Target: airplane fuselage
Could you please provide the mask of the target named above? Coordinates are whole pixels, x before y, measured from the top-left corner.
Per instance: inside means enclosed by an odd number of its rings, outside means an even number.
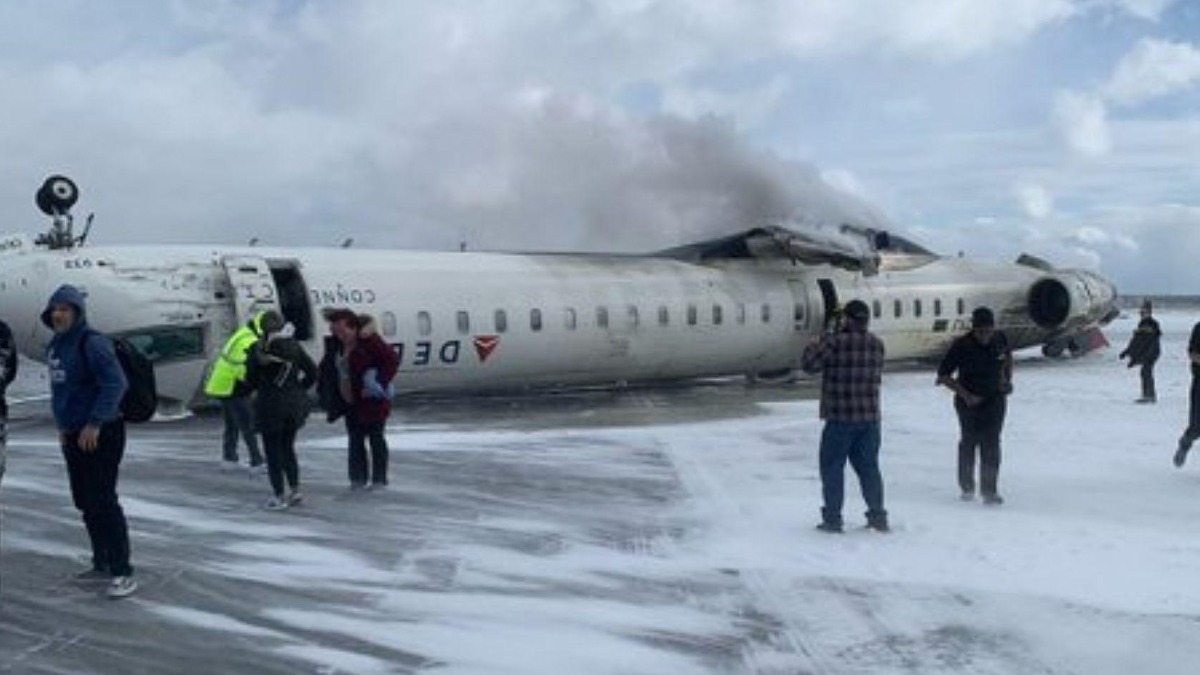
[[[89,322],[97,329],[126,336],[154,360],[161,398],[186,405],[201,404],[204,372],[236,325],[261,309],[276,307],[296,326],[298,339],[319,359],[326,330],[320,311],[344,306],[374,317],[377,330],[401,355],[397,392],[468,392],[550,386],[571,386],[729,375],[778,373],[792,368],[804,344],[822,330],[835,306],[857,297],[874,307],[872,330],[884,339],[889,359],[937,358],[966,327],[973,307],[990,305],[1016,348],[1043,343],[1102,320],[1114,301],[1112,287],[1088,272],[1041,270],[1029,266],[940,257],[886,256],[878,274],[868,276],[827,265],[800,264],[783,258],[727,257],[694,262],[660,255],[641,256],[200,247],[44,247],[19,234],[0,239],[0,314],[13,328],[21,353],[40,360],[51,334],[36,318],[55,287],[68,282],[87,292]]]

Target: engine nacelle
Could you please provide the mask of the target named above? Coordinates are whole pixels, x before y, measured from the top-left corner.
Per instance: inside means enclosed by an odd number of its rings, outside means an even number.
[[[1074,270],[1061,272],[1036,281],[1030,288],[1028,298],[1028,311],[1031,319],[1039,328],[1058,331],[1068,330],[1103,321],[1107,316],[1115,297],[1115,291],[1110,284],[1090,272]]]

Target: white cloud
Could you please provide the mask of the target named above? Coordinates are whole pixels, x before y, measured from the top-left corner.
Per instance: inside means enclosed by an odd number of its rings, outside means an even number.
[[[1057,96],[1054,103],[1054,118],[1059,132],[1070,150],[1085,157],[1094,158],[1108,154],[1113,146],[1107,122],[1107,111],[1103,101],[1096,97],[1076,92],[1064,91]]]
[[[1172,5],[1175,4],[1175,0],[1112,0],[1113,4],[1132,15],[1139,18],[1151,21],[1158,21],[1166,10]]]
[[[1176,43],[1153,39],[1146,39],[1141,41],[1123,58],[1102,90],[1105,96],[1114,102],[1129,105],[1135,104],[1190,88],[1200,81],[1200,50],[1188,43]]]
[[[1032,183],[1022,183],[1015,188],[1016,197],[1024,212],[1031,218],[1036,220],[1046,218],[1053,212],[1054,204],[1053,196],[1044,186]]]

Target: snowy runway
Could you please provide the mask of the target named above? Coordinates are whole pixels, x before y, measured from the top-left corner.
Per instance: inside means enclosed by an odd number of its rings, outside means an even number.
[[[1184,673],[1200,656],[1200,537],[1200,462],[1177,472],[1169,459],[1186,417],[1187,371],[1183,350],[1193,317],[1165,313],[1158,406],[1136,406],[1137,377],[1109,352],[1067,364],[1021,359],[1006,429],[1000,488],[1009,503],[997,509],[958,501],[954,478],[956,427],[948,391],[934,387],[929,370],[885,375],[883,468],[894,533],[818,534],[817,442],[821,427],[810,388],[727,385],[465,404],[426,403],[400,407],[390,429],[393,484],[385,493],[348,493],[340,429],[314,417],[299,440],[306,504],[281,514],[263,512],[265,481],[217,469],[219,420],[203,418],[133,427],[121,483],[142,591],[117,603],[67,579],[83,565],[85,543],[48,425],[36,416],[14,425],[8,474],[0,491],[0,672],[41,673],[688,673]],[[847,525],[860,524],[863,507],[852,474],[848,475]],[[1133,325],[1119,321],[1107,331],[1116,345]]]

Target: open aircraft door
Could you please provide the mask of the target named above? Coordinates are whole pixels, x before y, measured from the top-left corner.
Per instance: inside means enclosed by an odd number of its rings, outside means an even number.
[[[793,321],[794,331],[802,333],[807,332],[811,324],[811,312],[807,289],[802,279],[795,278],[788,279],[788,285],[792,295],[793,303]]]
[[[268,262],[263,258],[256,256],[235,255],[222,257],[222,265],[226,271],[232,288],[237,325],[243,324],[259,312],[269,309],[279,310],[279,294]]]

